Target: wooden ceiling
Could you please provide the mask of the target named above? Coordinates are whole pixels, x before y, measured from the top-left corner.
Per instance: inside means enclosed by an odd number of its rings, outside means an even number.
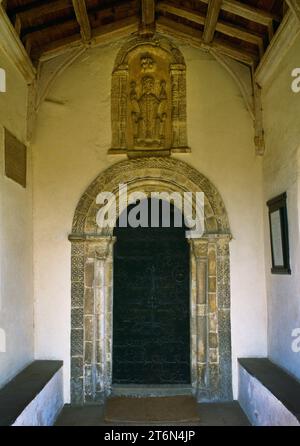
[[[136,29],[145,34],[151,34],[155,29],[192,40],[200,45],[214,47],[224,53],[242,62],[255,67],[263,56],[287,9],[285,0],[155,0],[29,0],[3,0],[2,5],[32,60],[36,62],[46,52],[73,42],[81,42],[87,44],[100,35],[132,25],[136,25]]]

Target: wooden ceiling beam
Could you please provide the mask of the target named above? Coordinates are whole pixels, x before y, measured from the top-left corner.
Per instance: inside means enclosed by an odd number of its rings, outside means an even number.
[[[141,0],[141,14],[140,33],[144,35],[153,35],[155,31],[155,0]]]
[[[77,20],[80,26],[80,31],[82,38],[83,42],[87,42],[91,40],[92,34],[92,32],[89,18],[88,14],[85,0],[72,0],[73,5],[76,17]]]
[[[214,40],[211,44],[212,49],[217,49],[220,53],[240,62],[241,62],[249,66],[253,67],[257,66],[258,62],[259,62],[258,57],[254,54],[247,51],[243,51],[239,48],[229,44],[221,39],[214,39]]]
[[[59,33],[63,31],[67,31],[77,27],[78,30],[78,23],[76,19],[74,17],[74,19],[63,21],[65,22],[58,23],[54,23],[48,26],[41,29],[34,29],[26,31],[23,37],[23,41],[26,42],[29,38],[29,40],[33,40],[37,39],[38,40],[45,37],[50,37],[53,31],[57,31]]]
[[[203,39],[205,43],[211,43],[214,37],[214,35],[220,12],[222,3],[222,0],[209,0],[208,3],[208,8],[205,22],[203,35]]]
[[[289,7],[294,14],[300,23],[300,0],[286,0],[287,3]]]
[[[203,14],[199,13],[187,8],[174,6],[174,4],[167,1],[162,1],[157,4],[157,8],[156,8],[158,12],[166,12],[173,15],[180,17],[193,22],[203,25],[205,24],[205,17]]]
[[[280,22],[281,18],[274,14],[265,11],[258,8],[253,7],[237,1],[235,0],[223,0],[222,4],[221,9],[225,11],[239,16],[262,25],[267,26],[274,21]],[[210,0],[200,0],[204,3],[208,4]]]
[[[235,0],[223,0],[221,8],[223,11],[234,14],[238,16],[262,25],[267,27],[269,40],[270,42],[273,37],[274,32],[273,27],[273,21],[281,22],[281,18],[276,15],[254,7],[239,2]],[[209,0],[200,0],[208,5]]]
[[[62,32],[70,32],[70,35],[75,33],[72,31],[79,27],[76,19],[72,19],[74,20],[69,20],[62,23],[52,25],[38,30],[28,31],[23,37],[23,41],[27,52],[31,55],[33,49],[33,53],[34,51],[35,44],[45,40],[49,42],[49,37],[53,31],[59,34]]]
[[[121,38],[126,37],[131,34],[138,31],[138,20],[137,16],[132,16],[126,18],[117,20],[109,24],[100,26],[93,30],[93,35],[92,44],[93,46],[105,43],[109,43],[113,39]]]
[[[11,16],[15,15],[19,17],[22,21],[29,20],[33,20],[43,16],[64,10],[69,8],[72,9],[72,5],[70,0],[58,0],[53,2],[49,2],[45,4],[37,6],[33,6],[25,11],[19,12],[15,14],[11,11]]]
[[[68,28],[71,23],[79,23],[74,13],[74,19],[70,17],[63,21],[59,20],[56,24],[55,20],[50,23],[46,23],[39,29],[29,28],[24,30],[24,39],[28,38],[31,34],[38,36],[40,32],[51,35],[51,32],[55,29],[59,29],[63,30],[64,27]],[[111,6],[106,8],[94,10],[98,12],[98,18],[106,18],[108,14],[111,16],[112,8]],[[93,33],[89,21],[87,24],[88,16],[87,12],[87,18],[82,19],[83,23],[83,27],[88,38],[89,34],[89,27],[91,30],[91,37],[86,41],[89,41],[92,37]],[[68,0],[69,6],[70,4],[73,11],[72,1],[78,2],[78,8],[80,2],[82,7],[85,0]],[[115,7],[115,11],[118,12],[118,6],[124,5],[123,3],[119,3]],[[64,2],[66,0],[60,0]],[[78,16],[80,11],[78,10]],[[138,20],[137,16],[135,20]],[[87,10],[85,6],[86,12]],[[83,11],[83,15],[85,14]]]
[[[146,25],[150,25],[154,23],[155,19],[155,1],[153,0],[141,0],[142,14],[142,23]]]
[[[22,26],[22,22],[19,16],[17,15],[15,19],[14,26],[16,31],[19,37],[21,34]]]
[[[219,20],[216,27],[216,31],[217,31],[231,37],[239,39],[246,42],[257,46],[259,50],[260,57],[262,57],[264,52],[264,46],[263,37],[248,31],[238,26],[233,25],[229,25],[225,22]]]
[[[68,9],[72,9],[72,5],[69,0],[59,0],[52,3],[49,3],[42,5],[34,7],[25,11],[19,12],[15,14],[14,25],[18,35],[21,35],[21,31],[25,24],[29,21],[33,21],[49,14],[56,13],[60,11]]]
[[[281,18],[276,15],[254,7],[239,2],[235,0],[223,0],[222,9],[227,12],[234,14],[251,21],[258,23],[267,27],[269,40],[270,42],[272,39],[274,34],[273,21],[280,22]],[[202,0],[206,2],[208,0]]]
[[[212,43],[208,44],[203,40],[203,33],[199,30],[195,29],[183,24],[176,22],[171,19],[164,17],[159,17],[156,22],[158,31],[164,33],[171,35],[192,45],[207,50],[214,49],[219,52],[247,65],[252,67],[257,65],[258,61],[258,57],[254,54],[243,50],[233,45],[231,45],[221,39],[215,39]]]
[[[244,41],[258,46],[260,55],[262,57],[264,51],[263,38],[262,36],[253,33],[247,30],[242,28],[222,21],[218,21],[216,25],[216,31],[224,34]],[[162,12],[166,12],[171,14],[201,25],[205,25],[205,15],[186,8],[179,7],[175,7],[167,1],[163,1],[157,5],[157,11]]]
[[[136,32],[138,29],[138,19],[136,16],[118,20],[112,23],[94,29],[92,33],[91,46],[98,46],[96,45],[107,43],[114,39],[125,37],[132,33]],[[75,34],[66,38],[57,40],[38,48],[36,48],[32,55],[34,58],[43,62],[58,56],[77,47],[84,45],[79,34]]]
[[[52,35],[53,31],[57,31],[58,35],[61,32],[70,31],[70,35],[64,38],[59,39],[61,40],[68,39],[75,35],[74,28],[78,27],[79,19],[75,18],[73,19],[68,19],[62,22],[58,23],[53,22],[45,26],[41,29],[29,29],[25,31],[23,38],[25,45],[31,54],[31,47],[34,55],[36,53],[35,46],[41,46],[39,45],[35,45],[35,43],[42,39],[42,41],[48,37]],[[95,30],[92,30],[89,22],[89,20],[87,24],[88,17],[87,13],[87,18],[82,20],[82,25],[80,35],[81,33],[83,43],[87,43],[93,39]],[[111,13],[111,7],[100,9],[99,12],[104,18],[109,13]],[[114,27],[114,21],[110,24],[101,26],[100,29],[111,26]],[[137,23],[138,19],[136,15],[134,21]],[[78,18],[79,16],[79,9],[77,9]],[[77,1],[82,3],[81,0],[77,0]],[[79,7],[79,3],[75,6]],[[58,40],[54,38],[54,42]],[[120,23],[120,20],[115,22]],[[86,6],[85,9],[87,11]]]
[[[202,31],[194,28],[192,28],[187,25],[179,23],[169,18],[161,16],[156,19],[157,29],[159,32],[168,33],[172,36],[182,38],[188,41],[196,43],[202,48],[208,48],[208,45],[205,45],[202,38]]]

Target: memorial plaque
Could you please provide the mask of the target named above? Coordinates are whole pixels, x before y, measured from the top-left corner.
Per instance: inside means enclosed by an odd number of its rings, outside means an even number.
[[[26,184],[27,152],[26,146],[7,130],[5,128],[5,175],[20,185],[25,188]]]

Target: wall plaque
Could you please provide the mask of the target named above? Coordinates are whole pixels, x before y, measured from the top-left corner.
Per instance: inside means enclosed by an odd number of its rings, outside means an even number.
[[[27,157],[27,150],[25,145],[21,142],[12,134],[5,128],[5,175],[20,185],[25,188],[26,186]]]

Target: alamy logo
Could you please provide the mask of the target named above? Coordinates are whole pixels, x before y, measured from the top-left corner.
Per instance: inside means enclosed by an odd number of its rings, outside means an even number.
[[[0,68],[0,93],[5,93],[6,91],[6,73],[4,69],[2,68]]]
[[[167,192],[152,192],[150,195],[150,211],[149,208],[149,196],[140,191],[135,191],[129,194],[127,184],[119,184],[118,198],[114,193],[108,192],[103,192],[97,195],[96,203],[101,206],[96,217],[97,224],[99,228],[104,228],[109,227],[113,229],[118,219],[119,227],[130,227],[134,228],[143,227],[172,227],[186,227],[186,238],[198,238],[202,236],[204,231],[204,192],[186,192],[182,193],[176,192],[171,193]],[[175,212],[171,213],[171,203]]]
[[[300,68],[296,68],[292,70],[291,76],[295,78],[292,82],[291,87],[292,91],[295,93],[299,93],[300,91]]]
[[[292,343],[292,345],[291,347],[293,352],[295,353],[299,353],[300,351],[300,328],[295,328],[292,332],[292,337],[295,338]]]

